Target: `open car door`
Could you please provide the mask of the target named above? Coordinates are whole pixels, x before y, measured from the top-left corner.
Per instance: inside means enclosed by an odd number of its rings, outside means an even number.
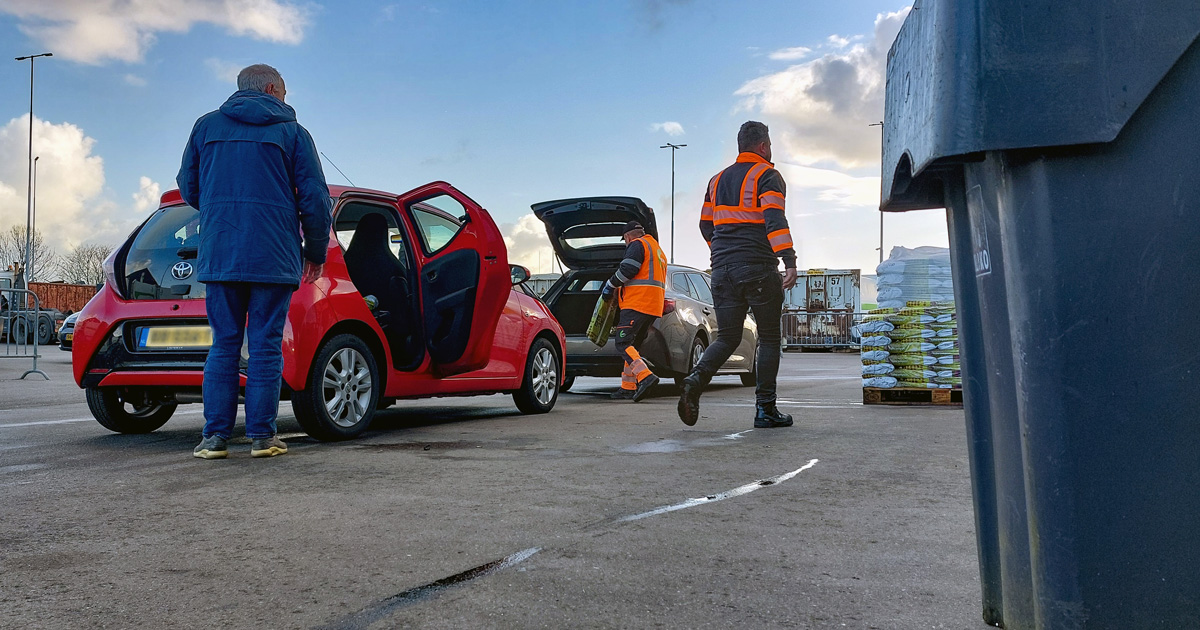
[[[442,377],[484,368],[489,361],[495,330],[511,289],[511,280],[506,248],[501,232],[489,214],[471,199],[446,182],[434,182],[400,196],[399,201],[419,243],[420,287],[424,336],[434,371]]]

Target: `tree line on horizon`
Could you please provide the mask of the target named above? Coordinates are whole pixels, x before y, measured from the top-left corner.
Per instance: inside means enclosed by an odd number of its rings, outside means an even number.
[[[34,229],[31,245],[34,277],[34,282],[62,282],[95,285],[105,281],[103,262],[116,246],[104,244],[78,244],[63,254],[47,243],[40,230]],[[0,268],[11,268],[25,259],[26,239],[26,227],[12,224],[7,230],[0,231]]]

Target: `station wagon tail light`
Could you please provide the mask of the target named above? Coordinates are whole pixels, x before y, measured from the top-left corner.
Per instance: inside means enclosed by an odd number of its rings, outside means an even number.
[[[674,311],[676,307],[676,300],[668,298],[663,301],[664,303],[663,314],[664,316]]]

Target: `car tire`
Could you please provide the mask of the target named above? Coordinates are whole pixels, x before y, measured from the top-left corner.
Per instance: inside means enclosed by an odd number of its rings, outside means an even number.
[[[86,399],[90,410],[97,421],[106,428],[114,432],[128,434],[144,434],[152,432],[165,424],[176,410],[178,403],[152,402],[143,395],[140,400],[126,400],[140,398],[130,395],[130,391],[117,387],[88,387],[86,391]]]
[[[560,392],[564,392],[569,391],[574,384],[576,380],[576,375],[570,375],[564,377],[560,386],[559,389]]]
[[[378,368],[373,354],[362,339],[352,334],[339,334],[325,343],[314,359],[310,372],[307,386],[292,395],[292,405],[295,416],[302,429],[310,436],[321,441],[335,441],[355,438],[367,429],[376,411],[381,393]]]
[[[555,405],[560,389],[559,385],[560,361],[553,345],[544,338],[537,338],[532,345],[526,361],[523,380],[520,389],[513,392],[513,399],[519,410],[526,414],[540,414],[549,412]]]
[[[707,347],[707,345],[703,339],[698,336],[693,341],[688,357],[688,363],[686,372],[681,376],[677,376],[673,379],[678,387],[683,387],[685,377],[690,374],[695,368]]]

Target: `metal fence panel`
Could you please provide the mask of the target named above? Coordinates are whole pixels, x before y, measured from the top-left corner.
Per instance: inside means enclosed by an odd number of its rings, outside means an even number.
[[[21,379],[31,374],[38,374],[49,380],[48,375],[37,367],[37,360],[39,356],[39,323],[45,325],[44,320],[49,319],[48,314],[42,311],[38,297],[34,292],[24,289],[0,288],[0,338],[4,339],[0,347],[0,359],[18,359],[31,360],[33,366],[22,374]],[[51,318],[49,326],[54,326]]]
[[[860,344],[860,337],[855,327],[862,322],[867,313],[857,312],[834,311],[806,312],[784,312],[782,322],[782,335],[785,349],[816,348],[858,348]]]

